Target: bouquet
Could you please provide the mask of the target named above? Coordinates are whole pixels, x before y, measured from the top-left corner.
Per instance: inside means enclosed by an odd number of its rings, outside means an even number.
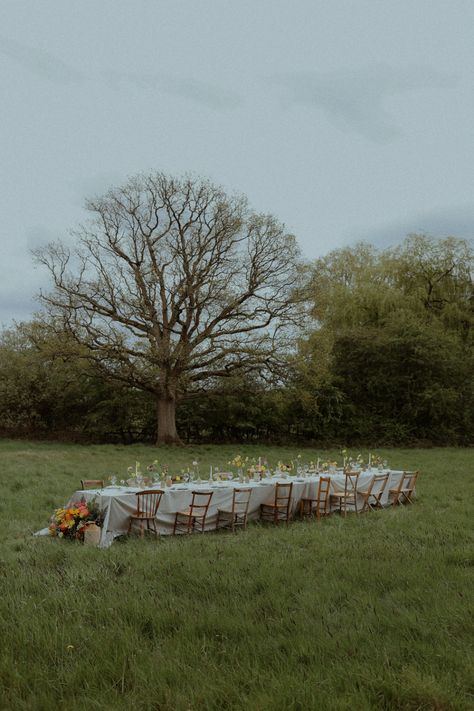
[[[104,517],[104,512],[99,507],[95,499],[87,502],[83,497],[80,502],[72,505],[66,508],[57,509],[53,514],[49,528],[50,535],[56,537],[83,540],[84,536],[84,530],[87,524],[94,523],[100,527],[103,525]]]

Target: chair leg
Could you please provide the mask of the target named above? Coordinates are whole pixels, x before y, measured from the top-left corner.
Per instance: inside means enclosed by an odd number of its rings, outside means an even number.
[[[156,536],[158,536],[158,532],[156,528],[156,524],[154,519],[147,519],[147,530],[151,532],[153,531],[154,532]]]

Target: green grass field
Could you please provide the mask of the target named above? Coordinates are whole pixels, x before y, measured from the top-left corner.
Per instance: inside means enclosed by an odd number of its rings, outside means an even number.
[[[335,514],[322,522],[296,521],[286,529],[251,525],[246,532],[152,540],[133,538],[101,550],[51,538],[32,538],[32,532],[46,526],[53,509],[65,503],[82,478],[124,473],[137,459],[145,465],[156,458],[178,471],[198,457],[205,472],[210,464],[223,466],[238,452],[254,457],[266,456],[271,463],[296,457],[298,449],[215,446],[157,450],[151,447],[75,446],[0,441],[1,470],[0,537],[0,708],[16,710],[90,709],[179,711],[236,710],[262,711],[391,709],[448,711],[474,709],[474,644],[473,451],[465,449],[379,450],[393,468],[420,468],[418,499],[413,506],[342,518]],[[304,459],[336,454],[304,451]]]

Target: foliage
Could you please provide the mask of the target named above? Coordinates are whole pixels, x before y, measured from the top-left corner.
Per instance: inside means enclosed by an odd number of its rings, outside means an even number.
[[[129,442],[150,437],[150,420],[154,415],[152,405],[140,391],[133,391],[119,384],[110,382],[84,357],[77,345],[64,335],[60,337],[43,325],[37,322],[19,324],[15,329],[5,330],[0,336],[0,432],[7,435],[62,438],[79,441],[112,441]]]
[[[314,302],[313,313],[317,326],[300,344],[299,357],[295,359],[295,387],[302,405],[303,419],[311,418],[321,437],[341,436],[345,441],[410,442],[425,440],[443,443],[469,443],[474,426],[474,351],[473,347],[474,295],[472,282],[473,254],[466,242],[452,239],[438,241],[424,236],[410,236],[401,248],[380,253],[368,245],[359,245],[355,248],[339,250],[316,262],[308,295]]]
[[[236,371],[219,380],[206,382],[204,389],[179,403],[176,418],[179,435],[186,442],[297,442],[389,444],[408,443],[471,444],[474,427],[474,379],[472,253],[467,243],[453,239],[437,241],[424,236],[413,236],[399,248],[378,252],[367,244],[336,251],[315,262],[304,294],[313,315],[294,335],[294,353],[290,356],[283,342],[279,352],[284,377],[267,384],[257,373]],[[110,380],[68,333],[57,334],[48,324],[33,322],[0,333],[0,434],[60,438],[82,441],[134,442],[153,441],[156,433],[156,404],[153,395],[129,384]]]

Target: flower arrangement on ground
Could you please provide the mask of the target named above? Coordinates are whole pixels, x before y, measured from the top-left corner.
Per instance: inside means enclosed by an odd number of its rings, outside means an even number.
[[[93,523],[100,527],[103,525],[104,517],[104,512],[100,510],[97,502],[93,499],[87,502],[83,497],[80,502],[65,508],[60,508],[55,511],[52,517],[49,527],[49,534],[55,537],[83,540],[85,528],[88,524]]]

